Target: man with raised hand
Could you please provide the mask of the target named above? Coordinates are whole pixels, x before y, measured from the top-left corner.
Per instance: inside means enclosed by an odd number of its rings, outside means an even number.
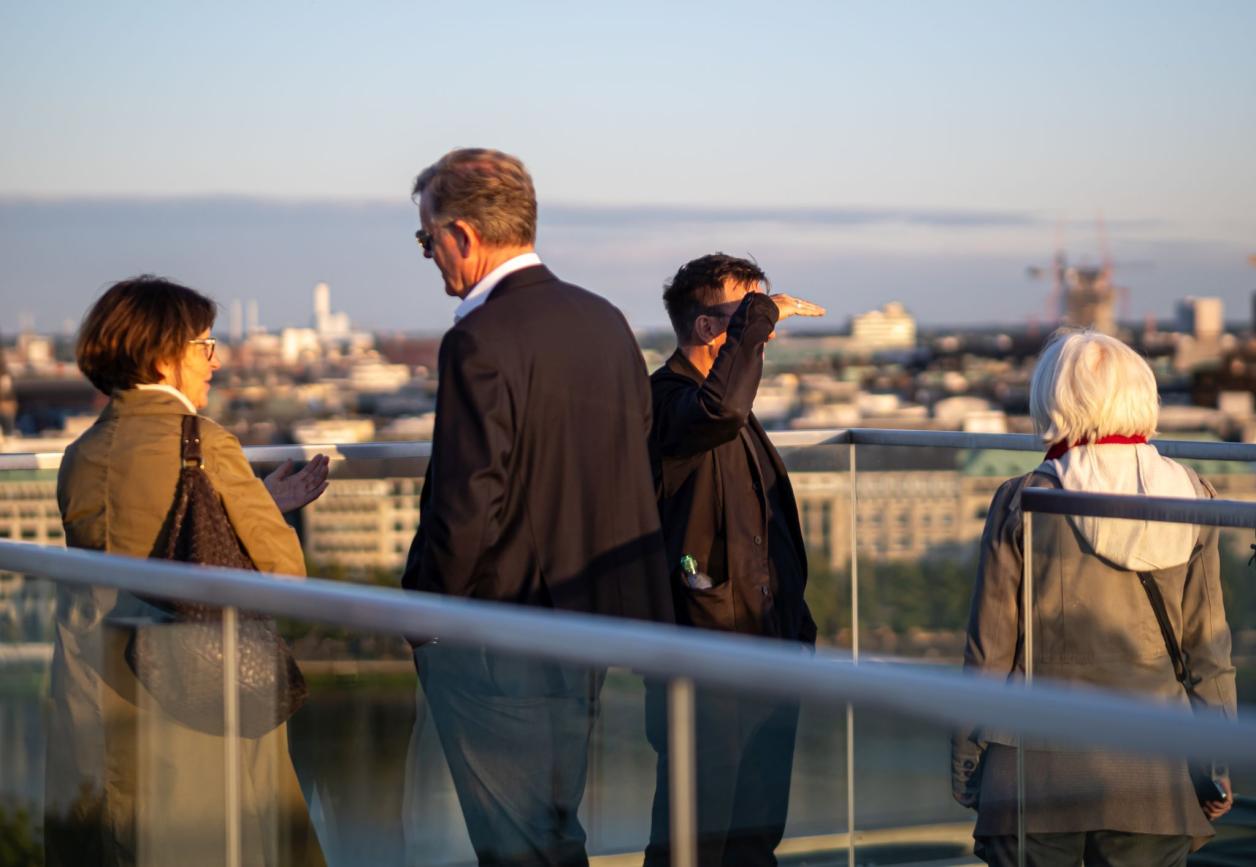
[[[418,175],[413,190],[422,226],[415,237],[443,278],[446,293],[460,299],[453,326],[441,342],[432,452],[420,500],[421,519],[401,583],[408,589],[554,609],[662,621],[674,619],[649,464],[650,390],[640,350],[621,312],[597,295],[560,280],[544,266],[534,249],[537,206],[531,178],[519,159],[492,149],[463,149],[450,152]],[[588,743],[604,673],[460,646],[458,635],[445,635],[416,649],[416,663],[452,774],[473,846],[481,863],[585,864],[585,834],[576,815],[585,785]]]
[[[804,598],[808,566],[794,496],[784,464],[751,409],[762,376],[764,347],[781,319],[796,315],[821,316],[823,307],[785,295],[769,294],[766,274],[752,261],[715,253],[685,264],[665,288],[664,301],[679,348],[651,378],[654,411],[651,452],[678,622],[699,627],[814,646],[817,631]],[[752,694],[742,697],[699,690],[696,707],[698,848],[701,866],[776,864],[774,852],[784,833],[798,714],[798,702],[773,702]],[[662,689],[652,683],[647,698],[648,732],[659,757],[647,866],[667,864],[670,856],[668,757]]]

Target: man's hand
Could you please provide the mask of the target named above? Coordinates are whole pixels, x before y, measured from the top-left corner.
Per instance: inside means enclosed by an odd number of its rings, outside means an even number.
[[[812,317],[824,316],[827,310],[819,305],[784,294],[773,294],[769,296],[777,305],[779,314],[778,321],[796,315]]]
[[[1226,791],[1227,797],[1224,801],[1209,801],[1202,804],[1203,809],[1209,821],[1214,821],[1231,810],[1233,803],[1233,793],[1229,776],[1219,776],[1215,781]]]
[[[262,480],[281,511],[286,513],[300,508],[317,498],[326,490],[328,484],[329,458],[325,455],[319,454],[314,456],[300,472],[293,473],[294,461],[288,460]]]

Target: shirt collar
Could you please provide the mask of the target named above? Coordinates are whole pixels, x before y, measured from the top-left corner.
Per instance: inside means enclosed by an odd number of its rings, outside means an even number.
[[[539,255],[534,252],[529,252],[514,257],[501,264],[491,271],[468,292],[454,312],[454,322],[458,322],[486,302],[497,284],[508,275],[525,268],[540,265],[541,261]]]
[[[168,384],[162,383],[155,384],[138,384],[134,387],[138,390],[144,390],[163,391],[172,394],[181,401],[191,414],[196,415],[197,410],[193,403],[180,391],[176,388]]]

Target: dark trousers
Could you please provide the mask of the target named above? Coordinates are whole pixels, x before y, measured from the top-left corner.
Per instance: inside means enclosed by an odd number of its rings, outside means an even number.
[[[589,737],[596,717],[604,671],[572,668],[439,645],[427,645],[415,654],[431,717],[437,729],[473,847],[481,865],[587,865],[586,834],[576,815],[585,789]]]
[[[698,848],[699,866],[776,865],[775,849],[784,836],[799,708],[797,703],[776,703],[757,697],[741,697],[698,691],[695,704]],[[645,854],[645,866],[670,864],[670,818],[669,761],[665,685],[647,685],[647,732],[658,757],[650,842]]]
[[[1191,843],[1190,836],[1142,834],[1107,831],[1026,835],[1026,867],[1114,867],[1180,867],[1185,864]],[[1017,837],[1013,836],[977,837],[975,854],[994,867],[1017,867]]]

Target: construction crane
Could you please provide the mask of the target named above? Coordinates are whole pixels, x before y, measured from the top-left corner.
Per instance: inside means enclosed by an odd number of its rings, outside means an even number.
[[[1105,221],[1100,214],[1096,226],[1101,254],[1100,266],[1070,265],[1063,247],[1061,226],[1057,222],[1056,237],[1056,250],[1050,266],[1030,266],[1025,270],[1030,278],[1039,279],[1049,274],[1052,282],[1051,289],[1046,301],[1046,321],[1053,325],[1060,322],[1071,326],[1094,329],[1109,334],[1115,333],[1117,324],[1116,309],[1119,305],[1121,318],[1128,318],[1128,290],[1115,285],[1112,278],[1114,267],[1109,248]]]

